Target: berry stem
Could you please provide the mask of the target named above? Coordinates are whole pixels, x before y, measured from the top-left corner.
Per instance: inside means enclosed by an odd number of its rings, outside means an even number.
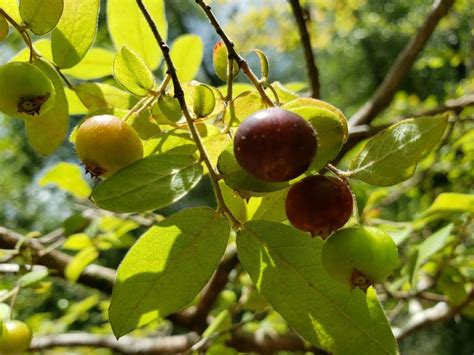
[[[228,218],[235,228],[240,228],[241,224],[227,206],[218,183],[218,175],[210,160],[194,122],[192,117],[187,107],[184,92],[177,76],[177,73],[170,55],[168,46],[161,36],[155,23],[145,6],[142,0],[135,0],[147,22],[163,54],[167,67],[167,74],[171,77],[173,84],[175,97],[178,101],[189,128],[194,141],[200,153],[201,158],[204,162],[208,170],[211,181],[218,205],[218,209]]]
[[[27,28],[19,24],[10,16],[2,9],[0,9],[0,13],[17,31],[25,43],[28,47],[30,51],[29,63],[30,62],[31,63],[35,57],[40,57],[40,56],[36,51],[33,46],[31,38],[27,31]]]
[[[223,41],[227,49],[230,58],[234,59],[245,74],[258,91],[262,99],[268,106],[273,107],[276,105],[273,102],[269,97],[265,91],[262,83],[261,83],[244,58],[238,54],[234,48],[234,45],[222,28],[214,14],[211,8],[205,1],[201,0],[195,0],[198,5],[202,8],[209,20],[209,21]]]

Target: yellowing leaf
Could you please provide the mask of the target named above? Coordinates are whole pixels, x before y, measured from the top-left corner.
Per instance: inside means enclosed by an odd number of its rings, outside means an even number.
[[[42,187],[51,184],[58,186],[59,188],[68,192],[77,198],[84,199],[90,195],[91,189],[83,177],[81,168],[75,164],[65,162],[61,162],[54,166],[45,173],[39,181],[39,185]]]
[[[107,14],[109,31],[116,49],[119,50],[124,44],[138,54],[145,62],[148,67],[153,70],[157,68],[160,63],[162,56],[161,51],[148,25],[135,0],[107,0]],[[157,25],[159,32],[165,41],[167,37],[167,24],[165,14],[164,0],[145,0],[144,4]]]

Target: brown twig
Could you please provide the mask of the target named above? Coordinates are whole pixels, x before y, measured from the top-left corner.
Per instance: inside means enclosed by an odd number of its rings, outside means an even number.
[[[162,52],[167,68],[167,74],[171,76],[174,88],[174,94],[179,103],[182,111],[185,118],[194,141],[199,151],[201,158],[206,166],[209,174],[219,209],[227,216],[235,228],[240,228],[241,224],[229,209],[225,202],[218,182],[219,180],[219,176],[211,162],[202,141],[199,133],[196,127],[192,117],[187,107],[183,89],[179,81],[175,67],[169,53],[170,51],[168,45],[163,39],[157,28],[156,24],[146,8],[142,0],[135,0],[138,6],[146,20]]]
[[[224,43],[227,49],[229,57],[235,60],[238,65],[256,88],[265,104],[269,106],[274,106],[274,104],[265,91],[263,84],[259,80],[243,57],[238,54],[235,49],[233,42],[229,38],[222,28],[217,19],[212,11],[211,7],[202,0],[195,0],[198,5],[202,8],[209,20],[209,21],[216,31]]]
[[[416,34],[400,53],[382,82],[376,90],[372,97],[351,118],[349,122],[351,126],[356,126],[370,123],[375,117],[389,105],[402,80],[408,73],[415,61],[417,56],[424,47],[440,21],[448,12],[456,0],[435,0],[433,8]]]
[[[474,286],[470,292],[462,303],[456,306],[449,306],[446,302],[441,302],[436,305],[435,306],[416,313],[403,323],[403,326],[399,328],[393,328],[394,334],[398,340],[402,339],[418,330],[429,326],[433,324],[445,321],[451,319],[460,312],[460,311],[474,300]]]
[[[64,278],[67,265],[71,262],[72,257],[57,250],[50,250],[49,253],[41,253],[45,248],[43,244],[34,239],[29,239],[19,234],[0,226],[0,248],[9,249],[15,249],[16,245],[22,241],[22,248],[27,248],[33,252],[35,264],[44,266],[56,271],[57,275]],[[82,273],[78,281],[83,284],[109,294],[111,293],[115,277],[115,270],[98,265],[88,265]]]
[[[319,73],[314,54],[312,48],[311,41],[307,25],[309,21],[308,16],[305,16],[299,0],[289,0],[291,5],[296,22],[298,26],[306,64],[308,78],[311,88],[311,97],[318,99],[320,98],[320,88]]]

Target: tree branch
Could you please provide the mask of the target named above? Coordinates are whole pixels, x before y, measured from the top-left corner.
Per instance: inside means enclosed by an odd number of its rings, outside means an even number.
[[[434,31],[440,21],[448,12],[451,6],[454,4],[455,0],[435,0],[433,7],[422,25],[415,36],[405,47],[400,53],[382,82],[373,95],[362,108],[353,115],[349,122],[351,126],[356,126],[370,123],[375,117],[389,105],[401,81],[408,73],[415,61],[417,56],[424,46]]]
[[[305,17],[301,6],[299,0],[289,0],[291,5],[296,22],[297,23],[303,48],[307,71],[308,78],[311,88],[311,97],[318,99],[320,98],[320,88],[319,73],[314,54],[312,48],[310,36],[308,31],[306,22],[309,21],[308,16]]]
[[[29,351],[40,351],[57,347],[83,347],[106,348],[114,351],[114,353],[133,354],[152,354],[175,353],[182,353],[191,347],[200,337],[195,333],[189,333],[185,335],[178,335],[163,337],[143,338],[129,336],[125,336],[117,340],[113,335],[99,335],[87,333],[66,333],[62,334],[58,334],[33,338]]]
[[[30,239],[17,233],[0,226],[0,248],[7,249],[15,249],[18,243],[22,243],[21,248],[27,248],[32,250],[35,264],[42,265],[47,267],[56,271],[58,276],[65,278],[65,270],[67,266],[71,261],[72,257],[66,254],[56,250],[51,250],[47,253],[43,253],[45,246],[35,239]],[[98,265],[91,265],[86,267],[79,278],[79,282],[85,285],[99,290],[108,294],[111,293],[116,274],[115,270]]]
[[[454,306],[449,306],[446,302],[441,302],[434,306],[414,314],[406,321],[404,323],[403,327],[400,328],[392,327],[395,336],[398,340],[402,339],[418,330],[429,326],[435,323],[442,322],[453,318],[457,314],[466,306],[471,302],[474,301],[474,287],[473,287],[467,297],[460,305]]]
[[[202,0],[195,0],[198,5],[202,8],[209,20],[209,21],[223,41],[227,49],[228,53],[230,59],[234,59],[245,74],[256,88],[265,104],[271,107],[275,105],[266,93],[263,85],[258,79],[243,57],[238,54],[235,49],[233,42],[229,38],[222,28],[217,19],[212,11],[211,7]]]

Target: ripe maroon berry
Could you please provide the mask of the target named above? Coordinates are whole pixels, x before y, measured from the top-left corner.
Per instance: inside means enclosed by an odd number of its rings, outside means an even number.
[[[285,208],[287,216],[292,225],[298,229],[309,232],[314,236],[319,235],[326,237],[332,232],[341,227],[348,221],[352,213],[353,207],[353,201],[352,194],[347,185],[337,178],[318,175],[307,177],[291,187],[287,195]]]
[[[316,134],[311,125],[301,117],[291,112],[276,108],[271,108],[256,112],[243,121],[237,130],[234,140],[234,153],[237,161],[244,170],[262,180],[272,182],[288,181],[304,173],[310,165],[316,152],[317,145]]]

